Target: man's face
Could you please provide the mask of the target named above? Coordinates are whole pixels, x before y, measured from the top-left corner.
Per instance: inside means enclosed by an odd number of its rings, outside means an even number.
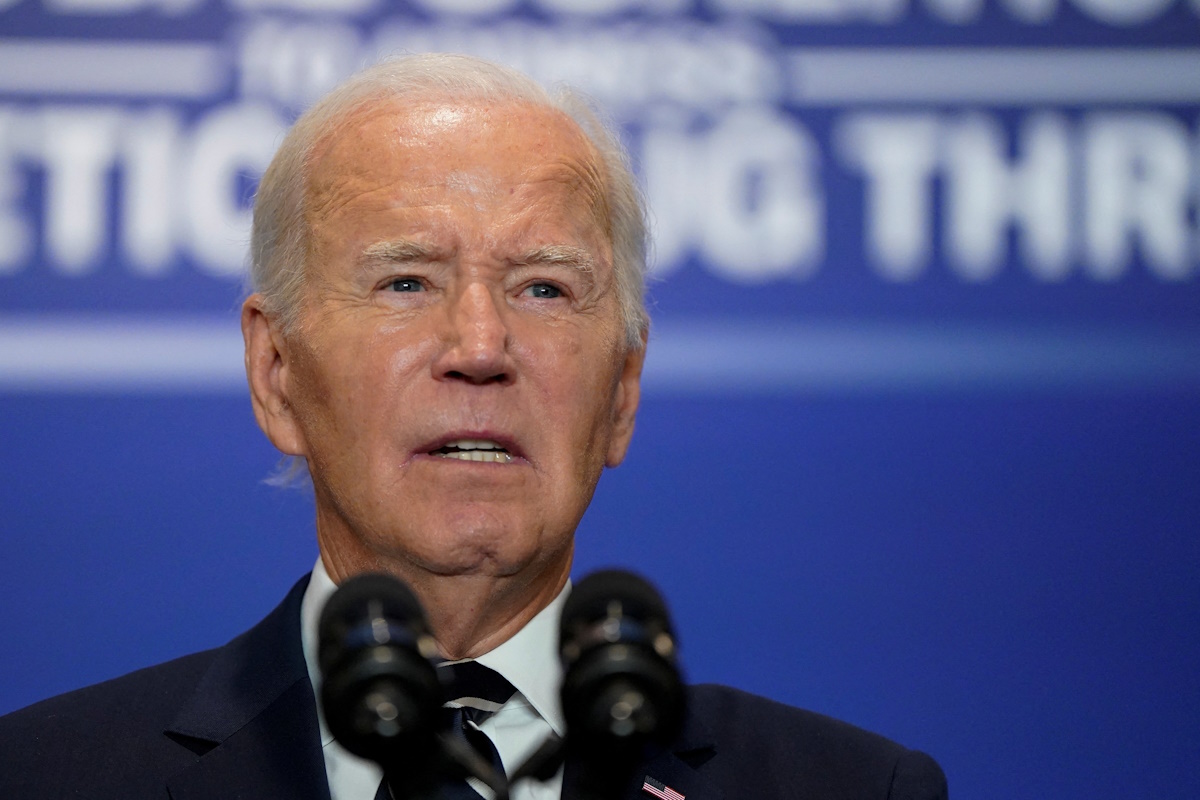
[[[279,351],[275,376],[284,404],[272,438],[282,450],[307,457],[315,488],[320,542],[325,553],[354,552],[438,575],[566,573],[574,533],[605,464],[615,466],[625,455],[637,403],[641,353],[628,351],[616,293],[600,173],[591,148],[573,123],[557,112],[515,102],[462,104],[435,99],[414,104],[377,106],[357,113],[317,148],[308,186],[306,220],[311,236],[305,299],[296,330],[286,338],[273,331]]]

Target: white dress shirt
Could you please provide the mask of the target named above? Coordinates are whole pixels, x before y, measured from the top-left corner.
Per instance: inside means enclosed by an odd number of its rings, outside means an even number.
[[[539,746],[551,731],[562,737],[565,727],[559,696],[562,674],[557,649],[557,630],[562,607],[570,588],[569,583],[556,598],[510,639],[476,660],[498,672],[516,688],[516,694],[480,726],[494,743],[508,772],[512,772]],[[317,710],[325,765],[332,800],[373,800],[382,778],[382,770],[378,765],[349,753],[332,737],[318,701]],[[321,610],[336,588],[318,557],[302,601],[301,612],[303,651],[310,679],[318,696],[320,691],[320,674],[318,662],[318,626]],[[511,789],[511,800],[558,800],[561,793],[562,769],[548,782],[522,781]],[[472,779],[472,784],[490,798],[490,792]]]

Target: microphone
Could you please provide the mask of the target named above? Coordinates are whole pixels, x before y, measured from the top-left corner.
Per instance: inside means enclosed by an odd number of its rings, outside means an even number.
[[[616,780],[623,767],[633,769],[649,744],[666,744],[678,734],[683,722],[686,701],[681,676],[676,663],[676,644],[665,603],[651,584],[635,574],[618,570],[603,570],[587,576],[574,587],[564,607],[560,629],[560,649],[565,671],[561,699],[566,720],[568,748],[596,764],[598,773]]]
[[[405,583],[386,574],[358,574],[342,584],[323,609],[319,624],[318,658],[322,674],[321,704],[329,730],[348,751],[382,765],[392,798],[428,800],[437,794],[439,781],[474,775],[490,787],[496,800],[508,800],[508,783],[465,741],[443,730],[443,688],[432,659],[437,658],[437,648],[418,598]]]
[[[437,649],[418,599],[404,583],[385,574],[363,574],[347,580],[329,599],[319,621],[319,662],[322,674],[321,704],[330,733],[350,752],[381,764],[388,775],[407,774],[406,782],[429,776],[437,759],[437,739],[442,692],[436,670],[429,659]]]

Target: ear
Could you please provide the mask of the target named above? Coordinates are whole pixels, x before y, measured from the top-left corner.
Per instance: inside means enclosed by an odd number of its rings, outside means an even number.
[[[245,365],[253,409],[257,422],[267,437],[279,450],[288,455],[306,456],[306,444],[289,399],[290,358],[286,340],[278,328],[277,321],[263,310],[263,296],[256,293],[247,298],[242,307],[241,324],[245,347]]]
[[[635,418],[640,400],[640,379],[644,362],[648,335],[648,330],[642,330],[640,348],[632,348],[627,352],[617,387],[614,405],[614,425],[605,463],[607,467],[615,467],[621,464],[625,457],[633,434]]]

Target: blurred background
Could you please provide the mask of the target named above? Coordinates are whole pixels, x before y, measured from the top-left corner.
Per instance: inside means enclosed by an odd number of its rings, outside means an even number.
[[[638,431],[627,464],[606,474],[579,534],[578,575],[607,564],[635,568],[658,582],[674,609],[690,679],[727,683],[854,722],[936,755],[957,798],[1196,798],[1200,782],[1200,0],[55,0],[0,1],[0,711],[227,640],[267,612],[316,558],[310,497],[262,484],[277,458],[254,424],[243,382],[237,315],[251,200],[256,180],[294,114],[346,74],[388,52],[447,50],[479,54],[592,93],[623,129],[654,212],[653,329]]]

